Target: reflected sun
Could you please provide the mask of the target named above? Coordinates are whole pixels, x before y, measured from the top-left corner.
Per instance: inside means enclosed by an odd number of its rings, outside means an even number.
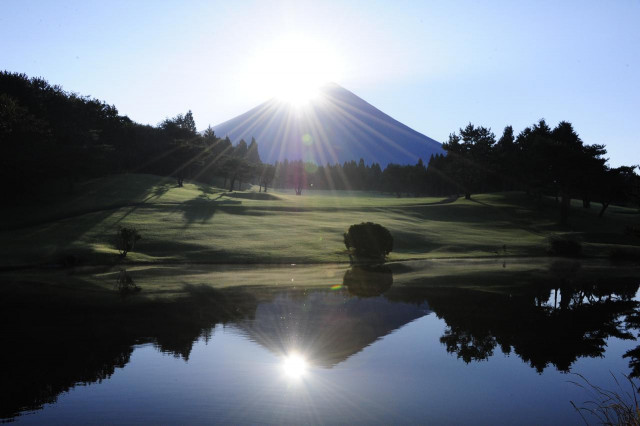
[[[295,379],[300,378],[305,375],[308,368],[308,365],[305,359],[298,354],[294,353],[285,357],[283,361],[282,367],[284,371],[287,376]]]
[[[255,75],[256,83],[267,88],[271,95],[282,101],[298,106],[305,104],[319,95],[319,89],[322,85],[340,78],[342,64],[335,51],[327,44],[319,40],[311,39],[299,34],[291,34],[281,37],[261,48],[253,64]]]

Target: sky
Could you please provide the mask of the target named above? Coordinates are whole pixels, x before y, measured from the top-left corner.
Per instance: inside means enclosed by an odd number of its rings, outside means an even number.
[[[543,117],[552,127],[562,120],[571,122],[586,144],[606,144],[611,166],[640,162],[640,0],[590,1],[303,1],[56,1],[2,0],[0,7],[0,69],[39,76],[70,91],[104,100],[137,122],[155,125],[164,119],[192,109],[198,130],[226,121],[282,92],[285,83],[303,74],[334,81],[413,129],[441,142],[468,122],[492,128],[498,137],[506,125],[512,125],[517,133]]]

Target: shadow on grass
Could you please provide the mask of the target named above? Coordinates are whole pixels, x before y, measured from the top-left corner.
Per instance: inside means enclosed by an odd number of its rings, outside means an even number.
[[[13,208],[3,209],[1,213],[0,230],[12,230],[23,229],[58,221],[75,218],[83,215],[129,207],[136,208],[148,202],[165,194],[173,186],[164,178],[145,176],[136,176],[120,175],[112,178],[86,182],[81,185],[84,191],[72,196],[65,194],[54,194],[45,202],[38,202],[22,203]]]
[[[196,183],[196,185],[197,189],[203,193],[203,195],[212,195],[217,193],[219,191],[215,191],[212,186],[208,185],[200,184],[201,183]]]
[[[280,200],[281,198],[275,195],[268,193],[246,192],[228,192],[223,195],[228,197],[235,198],[255,200]]]
[[[236,214],[246,214],[246,208],[242,207],[240,201],[228,200],[210,200],[206,195],[201,195],[196,198],[184,202],[176,206],[176,208],[183,211],[183,216],[186,221],[185,228],[195,222],[205,223],[215,215],[216,211],[223,207],[227,208],[233,205],[234,209],[226,209],[229,213]]]
[[[197,244],[192,242],[178,241],[167,239],[162,240],[147,240],[144,245],[140,245],[139,253],[146,255],[163,259],[163,263],[171,264],[170,258],[177,262],[185,262],[222,263],[244,263],[249,264],[260,263],[265,260],[256,256],[255,253],[238,251],[236,250],[232,251],[219,246]]]

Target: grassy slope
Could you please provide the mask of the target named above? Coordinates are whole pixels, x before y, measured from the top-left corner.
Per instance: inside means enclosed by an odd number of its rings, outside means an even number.
[[[639,215],[633,210],[611,207],[601,221],[597,217],[597,205],[589,211],[573,206],[570,228],[561,228],[556,225],[557,209],[550,200],[541,209],[520,193],[476,195],[472,201],[459,199],[455,201],[433,198],[394,198],[352,193],[307,192],[301,197],[288,193],[274,191],[266,195],[247,192],[230,195],[210,186],[189,184],[177,189],[174,181],[147,175],[121,175],[84,183],[76,188],[76,196],[56,197],[36,205],[22,204],[4,210],[2,220],[0,266],[54,262],[65,254],[75,254],[85,262],[110,264],[119,260],[113,242],[117,226],[135,226],[144,237],[126,262],[285,263],[347,262],[341,235],[350,224],[366,221],[378,222],[389,228],[396,240],[391,260],[423,258],[501,256],[537,256],[545,254],[547,237],[553,233],[570,233],[584,241],[586,255],[607,255],[612,244],[640,244],[638,240],[623,234],[625,224],[640,222]]]

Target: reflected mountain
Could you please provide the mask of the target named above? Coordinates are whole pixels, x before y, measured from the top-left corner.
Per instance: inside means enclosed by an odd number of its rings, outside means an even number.
[[[258,306],[253,319],[235,324],[247,337],[279,355],[285,355],[292,352],[301,353],[311,365],[330,368],[359,352],[376,341],[416,319],[431,313],[427,303],[395,302],[380,296],[392,286],[393,278],[390,268],[384,267],[354,267],[345,272],[342,288],[337,290],[286,292],[279,294],[271,301],[262,303]]]
[[[498,350],[515,354],[539,372],[550,366],[566,372],[579,357],[602,357],[609,337],[633,339],[632,329],[640,329],[640,309],[635,298],[640,282],[635,278],[600,278],[578,272],[576,265],[552,265],[547,276],[533,283],[500,287],[476,280],[473,286],[436,286],[432,281],[404,283],[384,267],[374,268],[354,267],[344,273],[343,285],[331,288],[263,286],[237,286],[218,290],[206,285],[185,285],[183,298],[164,303],[161,298],[139,303],[136,295],[117,304],[88,304],[84,301],[38,297],[6,293],[0,303],[0,319],[3,325],[1,359],[3,370],[0,380],[0,418],[9,419],[26,410],[33,410],[55,401],[59,394],[79,384],[101,382],[128,363],[136,345],[146,343],[187,362],[196,340],[214,338],[212,331],[217,324],[225,324],[278,356],[293,350],[304,355],[312,366],[331,368],[411,322],[432,312],[446,323],[439,341],[447,351],[467,363],[486,360]],[[626,354],[635,375],[640,371],[640,348]]]

